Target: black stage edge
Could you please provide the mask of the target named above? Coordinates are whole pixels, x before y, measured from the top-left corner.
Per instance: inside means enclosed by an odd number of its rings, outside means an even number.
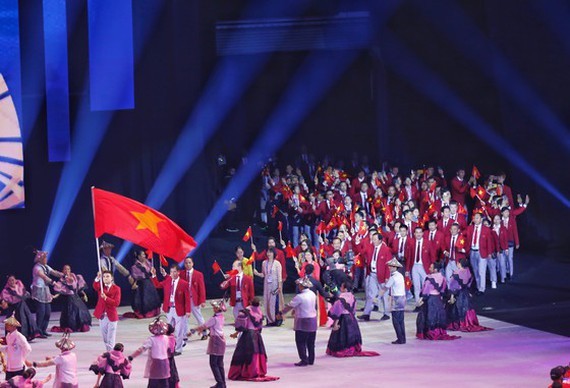
[[[488,283],[485,295],[473,298],[478,314],[491,318],[539,330],[570,337],[570,283],[568,279],[570,272],[570,262],[563,257],[558,258],[544,257],[538,254],[515,251],[514,264],[515,272],[512,280],[503,285],[499,284],[496,290],[491,289]]]

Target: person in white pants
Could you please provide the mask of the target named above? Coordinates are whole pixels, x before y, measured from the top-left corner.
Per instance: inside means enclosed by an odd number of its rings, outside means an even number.
[[[193,258],[187,257],[184,262],[184,269],[180,273],[180,277],[189,283],[189,292],[191,307],[191,312],[198,324],[198,326],[202,326],[205,322],[205,321],[201,312],[201,308],[205,307],[206,297],[206,292],[205,288],[204,277],[202,273],[194,268]],[[208,339],[207,331],[203,331],[201,339],[204,340]],[[185,333],[188,333],[189,323],[189,319],[184,320],[186,326]],[[188,339],[185,336],[185,341]]]
[[[106,347],[107,351],[111,351],[115,345],[116,334],[118,321],[118,317],[117,308],[120,304],[121,298],[121,289],[113,283],[113,274],[109,271],[103,271],[102,277],[103,289],[101,290],[101,276],[99,273],[93,284],[93,287],[98,296],[98,301],[94,313],[95,318],[99,319],[102,336]]]
[[[187,327],[186,320],[190,315],[191,310],[190,306],[189,287],[188,283],[179,277],[179,270],[177,265],[171,265],[169,270],[171,274],[167,274],[165,270],[161,266],[161,273],[164,278],[160,283],[156,277],[156,270],[152,267],[151,272],[153,275],[152,280],[157,288],[163,288],[164,294],[162,310],[167,314],[167,322],[174,326],[176,342],[174,355],[181,355],[184,344],[185,331]]]

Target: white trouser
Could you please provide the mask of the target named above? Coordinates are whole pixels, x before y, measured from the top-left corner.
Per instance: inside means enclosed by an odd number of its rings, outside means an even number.
[[[369,315],[372,311],[374,303],[374,299],[378,297],[378,295],[383,287],[383,285],[378,282],[377,274],[373,273],[367,276],[365,280],[365,286],[366,300],[364,310],[364,315]],[[378,298],[378,306],[382,300],[383,307],[383,311],[384,315],[390,315],[391,310],[390,308],[389,293],[385,292],[381,298]]]
[[[490,276],[490,281],[496,283],[497,281],[497,258],[493,258],[492,255],[488,260],[488,265]]]
[[[506,262],[508,254],[508,250],[503,250],[498,253],[499,264],[500,274],[501,283],[505,281],[507,271]]]
[[[106,315],[99,321],[100,323],[101,332],[107,351],[110,351],[114,349],[116,338],[116,334],[118,321],[110,321]]]
[[[454,271],[458,270],[457,263],[455,260],[449,260],[448,263],[445,268],[445,276],[448,284]]]
[[[415,263],[412,268],[412,281],[414,289],[414,297],[417,305],[420,299],[420,294],[423,287],[424,281],[427,275],[424,268],[422,263]]]
[[[486,277],[488,260],[490,259],[484,258],[483,258],[479,256],[478,264],[479,282],[477,283],[478,289],[481,292],[485,292],[486,286]],[[496,275],[495,273],[495,277],[496,279]]]
[[[514,273],[513,261],[514,247],[509,247],[507,251],[506,249],[506,259],[507,269],[511,279]]]
[[[233,308],[232,313],[233,311],[234,320],[236,319],[240,311],[244,309],[242,302],[236,302],[235,306]]]
[[[173,326],[175,330],[174,333],[176,339],[175,352],[182,352],[184,341],[185,330],[188,325],[184,322],[187,320],[185,315],[181,316],[178,316],[174,307],[171,307],[167,315],[167,322]]]
[[[205,321],[203,317],[201,311],[201,307],[198,305],[197,307],[192,301],[191,303],[191,311],[198,324],[199,325],[203,325]],[[187,339],[187,334],[189,330],[190,321],[189,317],[188,319],[184,319],[185,328],[184,331],[184,338]],[[202,333],[204,335],[208,333],[205,329]]]

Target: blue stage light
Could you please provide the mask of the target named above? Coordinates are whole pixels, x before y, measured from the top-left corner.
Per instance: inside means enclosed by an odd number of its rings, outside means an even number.
[[[45,237],[42,249],[51,253],[54,248],[84,180],[110,123],[114,115],[114,111],[91,112],[89,100],[86,96],[81,102],[75,125],[71,151],[71,160],[65,164],[61,175]],[[134,51],[136,56],[140,56],[142,48],[154,26],[162,6],[158,1],[153,6],[155,12],[149,12],[146,26],[141,32],[140,39],[136,41],[139,45]],[[126,83],[130,82],[127,76]]]
[[[386,30],[382,36],[382,43],[383,53],[387,63],[393,71],[401,76],[419,91],[439,106],[451,116],[464,125],[471,132],[499,154],[521,170],[526,172],[535,182],[546,190],[565,206],[570,208],[570,200],[551,183],[502,137],[487,123],[482,119],[449,88],[439,77],[426,67],[422,65],[416,57],[404,46],[398,40],[392,33]]]
[[[566,149],[570,151],[570,131],[551,109],[531,87],[521,74],[514,67],[495,44],[484,36],[484,35],[455,1],[440,1],[430,2],[420,1],[415,3],[431,20],[434,26],[442,30],[447,38],[451,40],[462,53],[479,66],[486,75],[494,80],[509,97],[523,108],[523,111],[539,125],[558,139],[558,143]]]

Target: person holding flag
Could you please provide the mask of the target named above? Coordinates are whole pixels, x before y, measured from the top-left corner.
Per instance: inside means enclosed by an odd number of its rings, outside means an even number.
[[[287,278],[286,264],[284,252],[276,247],[276,239],[273,237],[269,237],[267,243],[267,249],[258,254],[257,251],[256,246],[252,241],[251,248],[255,254],[255,261],[262,261],[267,260],[267,250],[273,249],[275,253],[275,259],[281,264],[282,276],[282,281],[285,282]]]
[[[264,279],[264,292],[263,290],[264,300],[265,314],[268,326],[280,326],[282,323],[281,309],[284,304],[283,298],[282,285],[283,284],[281,276],[282,272],[280,263],[275,260],[275,251],[272,249],[267,249],[267,260],[262,261],[262,269],[261,273],[254,269],[254,275]]]
[[[93,287],[98,296],[98,300],[95,309],[94,314],[95,318],[99,319],[101,331],[104,343],[108,352],[114,348],[115,344],[118,319],[117,307],[120,305],[121,297],[121,289],[113,283],[113,274],[109,271],[103,271],[103,273],[98,273],[96,279],[94,280]]]
[[[253,281],[252,277],[244,274],[243,271],[242,262],[236,259],[233,263],[232,270],[235,271],[233,276],[231,276],[220,284],[220,288],[224,290],[230,288],[230,304],[233,308],[233,313],[235,319],[241,310],[250,305],[254,295]]]

